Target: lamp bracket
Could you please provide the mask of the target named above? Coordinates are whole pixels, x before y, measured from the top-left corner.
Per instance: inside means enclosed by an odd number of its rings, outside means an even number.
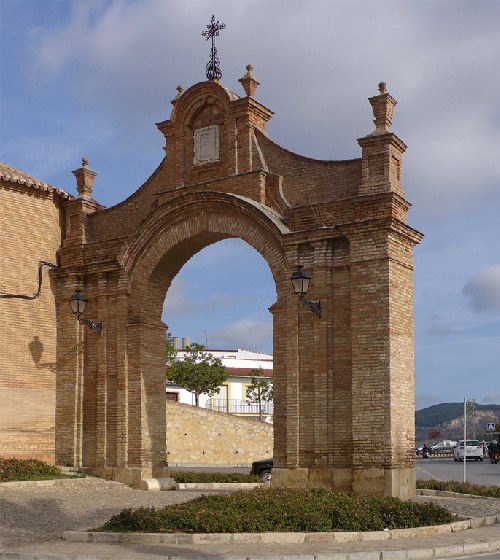
[[[94,321],[83,318],[78,318],[78,322],[83,325],[87,325],[92,331],[93,332],[97,334],[101,334],[103,330],[103,323],[99,321]]]
[[[316,317],[321,318],[321,302],[318,300],[309,300],[305,299],[304,294],[299,295],[303,307],[308,307]]]

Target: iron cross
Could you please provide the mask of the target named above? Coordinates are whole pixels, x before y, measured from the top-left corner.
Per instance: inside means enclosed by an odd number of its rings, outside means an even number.
[[[225,24],[215,20],[215,16],[213,14],[212,16],[210,25],[207,25],[207,31],[202,32],[202,36],[205,36],[208,41],[210,38],[212,43],[211,48],[211,53],[210,60],[206,66],[206,75],[208,80],[218,80],[222,77],[222,73],[219,67],[220,62],[217,56],[217,50],[215,44],[215,37],[219,36],[219,32],[226,27]]]

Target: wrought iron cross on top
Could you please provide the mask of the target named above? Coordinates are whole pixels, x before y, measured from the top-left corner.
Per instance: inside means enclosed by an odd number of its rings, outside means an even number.
[[[202,32],[202,36],[205,36],[207,40],[211,39],[211,53],[210,60],[206,66],[206,75],[208,80],[218,80],[222,77],[222,73],[219,67],[220,62],[217,56],[217,50],[215,44],[215,37],[219,36],[219,32],[226,27],[225,24],[215,20],[215,16],[213,14],[212,16],[210,25],[207,25],[207,31]]]

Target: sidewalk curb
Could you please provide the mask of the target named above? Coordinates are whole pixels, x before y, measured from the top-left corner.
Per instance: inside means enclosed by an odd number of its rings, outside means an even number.
[[[219,483],[216,482],[212,483],[177,483],[178,490],[243,490],[251,490],[251,489],[263,487],[266,483],[257,482],[253,483],[241,483],[237,482],[227,483]]]
[[[485,553],[493,553],[500,550],[500,540],[455,545],[446,545],[435,547],[427,547],[402,550],[386,550],[382,549],[351,552],[311,553],[284,554],[260,556],[244,554],[235,556],[225,556],[223,560],[422,560],[457,557]],[[98,556],[91,553],[87,554],[66,554],[11,552],[0,552],[0,560],[101,560],[103,556]],[[181,551],[175,552],[154,554],[154,560],[193,560],[193,555],[190,551],[187,556]],[[208,558],[201,552],[199,558]]]
[[[71,542],[127,544],[135,543],[146,544],[194,544],[288,544],[335,543],[379,541],[440,535],[462,531],[500,523],[500,514],[465,520],[442,525],[430,526],[407,529],[395,529],[383,531],[357,532],[311,532],[307,533],[297,532],[236,533],[126,533],[79,531],[63,531],[63,540]]]

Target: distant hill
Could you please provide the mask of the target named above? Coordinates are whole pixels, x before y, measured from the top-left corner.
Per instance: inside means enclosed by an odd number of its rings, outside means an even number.
[[[427,427],[431,428],[452,420],[463,415],[464,404],[463,403],[442,403],[435,405],[416,411],[415,416],[415,421],[416,427],[423,428]],[[476,404],[476,411],[488,411],[500,413],[500,405],[496,404],[490,404],[484,405]]]
[[[435,405],[416,411],[415,416],[416,440],[418,442],[430,439],[429,434],[430,430],[435,429],[440,431],[442,435],[441,439],[457,439],[463,436],[463,402],[459,403],[443,403]],[[476,404],[474,413],[468,416],[468,437],[472,437],[482,439],[489,437],[486,432],[486,423],[491,422],[500,423],[500,404],[488,404],[484,405]]]

